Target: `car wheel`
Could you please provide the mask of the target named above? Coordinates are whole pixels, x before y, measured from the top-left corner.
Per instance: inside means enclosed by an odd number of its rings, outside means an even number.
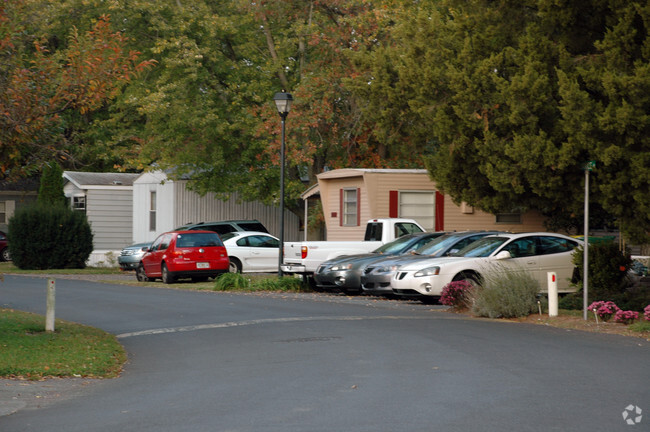
[[[161,272],[161,276],[162,282],[166,284],[170,284],[174,282],[174,277],[170,271],[168,269],[165,263],[162,263]]]
[[[11,259],[10,252],[9,254],[9,250],[6,246],[1,252],[0,255],[0,259],[3,261],[10,261]]]
[[[472,284],[472,285],[477,286],[481,284],[481,276],[476,273],[472,272],[469,272],[465,271],[467,272],[462,272],[455,276],[452,280],[455,281],[466,281]]]
[[[144,267],[142,263],[140,263],[136,269],[136,279],[141,282],[148,282],[152,280],[151,278],[150,278],[146,275]]]
[[[242,265],[240,261],[236,258],[231,257],[230,259],[229,268],[229,272],[232,273],[241,273],[242,271]]]

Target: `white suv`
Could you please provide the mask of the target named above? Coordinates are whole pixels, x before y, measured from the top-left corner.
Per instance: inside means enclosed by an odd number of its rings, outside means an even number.
[[[471,280],[479,283],[486,272],[510,268],[530,271],[540,284],[540,291],[547,291],[547,272],[556,272],[559,292],[571,292],[576,290],[569,285],[574,269],[572,257],[575,248],[582,245],[582,241],[560,234],[539,232],[535,233],[503,234],[487,236],[469,245],[460,251],[456,257],[445,257],[419,261],[402,266],[395,274],[391,284],[395,294],[403,296],[440,296],[444,286],[453,281],[464,280]]]

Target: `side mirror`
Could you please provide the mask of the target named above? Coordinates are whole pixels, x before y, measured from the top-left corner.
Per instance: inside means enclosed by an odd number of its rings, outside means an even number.
[[[500,251],[495,257],[496,260],[508,259],[512,258],[512,256],[509,251]]]

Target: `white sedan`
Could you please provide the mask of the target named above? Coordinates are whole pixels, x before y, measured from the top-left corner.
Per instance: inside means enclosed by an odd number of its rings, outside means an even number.
[[[230,272],[236,273],[249,272],[277,272],[279,261],[279,239],[264,232],[232,232],[220,235],[230,259]]]
[[[535,233],[503,234],[487,236],[469,245],[458,253],[459,256],[420,260],[403,266],[395,274],[391,284],[395,294],[403,296],[440,296],[444,286],[453,281],[468,280],[479,282],[487,272],[503,269],[523,269],[529,271],[540,282],[540,292],[547,291],[547,272],[556,272],[559,292],[571,292],[576,290],[569,285],[573,274],[574,266],[572,259],[574,249],[582,245],[581,241],[561,234],[545,233]]]

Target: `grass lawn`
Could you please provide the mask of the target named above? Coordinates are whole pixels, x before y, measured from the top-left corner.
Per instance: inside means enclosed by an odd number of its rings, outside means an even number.
[[[110,378],[118,376],[126,359],[126,352],[114,336],[96,328],[59,320],[55,320],[55,332],[45,332],[45,317],[35,314],[0,308],[0,377],[18,377],[36,380],[45,377],[69,377],[74,376],[98,378]]]

